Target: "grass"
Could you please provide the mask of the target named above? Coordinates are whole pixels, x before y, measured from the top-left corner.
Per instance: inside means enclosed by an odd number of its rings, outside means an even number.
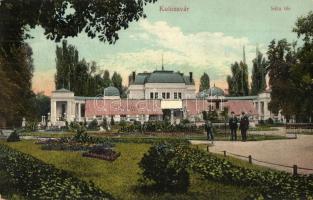
[[[57,167],[71,172],[76,176],[87,181],[92,181],[100,188],[111,193],[115,197],[118,199],[167,199],[236,199],[243,199],[254,191],[250,188],[246,188],[230,185],[221,184],[210,181],[204,180],[199,176],[195,174],[191,174],[191,185],[187,193],[181,194],[157,193],[153,191],[147,192],[143,192],[137,188],[139,188],[138,180],[140,177],[140,171],[138,164],[144,154],[148,149],[151,146],[147,144],[117,144],[115,148],[117,151],[121,152],[121,156],[116,161],[112,162],[82,157],[80,152],[42,151],[39,145],[34,144],[34,141],[20,141],[22,142],[12,143],[0,142],[20,151],[31,155],[47,163],[52,164]]]
[[[175,134],[171,135],[170,133],[158,135],[147,135],[138,133],[130,134],[116,134],[116,136],[108,135],[104,133],[100,134],[102,133],[89,132],[88,135],[96,137],[109,137],[130,138],[165,138],[163,139],[170,138],[178,138],[190,140],[207,140],[207,138],[205,134],[195,134],[189,133],[183,134]],[[75,133],[71,132],[61,132],[57,133],[41,132],[29,132],[27,133],[23,133],[22,136],[32,136],[39,137],[37,136],[44,137],[53,137],[57,138],[66,137],[70,137],[74,136]],[[290,139],[284,136],[270,135],[266,135],[248,134],[248,141],[256,141],[269,140],[286,139]],[[215,140],[218,141],[226,141],[230,140],[230,135],[228,132],[225,137],[225,133],[217,133],[219,134],[215,134]],[[241,140],[240,132],[238,130],[237,135],[239,140]]]

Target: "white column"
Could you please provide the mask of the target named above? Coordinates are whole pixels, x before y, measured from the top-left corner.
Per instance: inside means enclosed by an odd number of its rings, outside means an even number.
[[[268,109],[268,103],[265,99],[264,102],[264,118],[265,120],[271,117],[270,116]]]
[[[71,114],[72,116],[71,107],[71,101],[67,101],[67,108],[66,115],[66,119],[69,123],[71,120]]]
[[[172,108],[171,111],[171,119],[170,117],[171,124],[174,124],[174,112]]]
[[[81,103],[78,103],[78,120],[80,123],[81,119]]]
[[[261,101],[258,101],[258,109],[257,107],[258,113],[258,120],[261,120],[261,114],[262,116],[261,109]]]
[[[51,114],[50,112],[51,116],[50,114],[51,118],[51,123],[54,124],[55,124],[57,116],[55,115],[57,115],[56,112],[56,101],[55,100],[51,100]]]

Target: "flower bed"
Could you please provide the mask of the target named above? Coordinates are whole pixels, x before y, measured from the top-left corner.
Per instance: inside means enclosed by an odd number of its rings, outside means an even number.
[[[116,152],[112,150],[107,150],[107,152],[99,154],[97,153],[87,152],[82,154],[83,157],[87,157],[100,159],[109,161],[113,161],[117,159],[120,155],[120,153],[118,152]]]

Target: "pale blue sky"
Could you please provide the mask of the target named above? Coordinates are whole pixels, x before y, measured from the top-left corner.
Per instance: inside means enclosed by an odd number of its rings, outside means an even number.
[[[165,68],[186,72],[193,71],[198,79],[203,72],[207,72],[215,83],[221,87],[226,88],[225,80],[231,63],[242,59],[242,46],[246,45],[247,64],[251,67],[251,61],[255,54],[255,47],[257,43],[264,53],[267,46],[272,39],[279,39],[286,38],[290,41],[297,40],[296,34],[291,32],[297,17],[307,14],[313,7],[313,0],[203,0],[160,0],[155,4],[150,4],[144,9],[147,15],[146,19],[131,24],[129,29],[120,31],[119,34],[120,38],[114,46],[101,42],[97,39],[89,39],[84,33],[75,38],[68,38],[69,43],[76,46],[80,53],[80,57],[90,61],[96,61],[102,69],[108,69],[113,72],[115,70],[121,73],[124,77],[133,70],[139,71],[151,71],[161,66],[161,55],[164,54]],[[33,86],[36,91],[43,90],[48,93],[54,89],[53,77],[55,72],[55,49],[56,43],[45,39],[42,28],[38,27],[30,32],[35,38],[27,41],[33,49],[34,55],[35,72]],[[185,13],[171,12],[160,12],[160,6],[167,7],[188,7],[190,11]],[[282,11],[274,11],[273,7],[280,7]],[[290,10],[282,10],[287,6]]]

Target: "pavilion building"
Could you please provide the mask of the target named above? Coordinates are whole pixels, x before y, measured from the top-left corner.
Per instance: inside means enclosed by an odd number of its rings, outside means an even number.
[[[51,101],[51,113],[49,117],[53,126],[65,126],[65,121],[69,122],[76,121],[80,122],[85,121],[90,121],[97,119],[100,123],[105,117],[109,122],[112,118],[118,122],[122,120],[129,121],[136,121],[163,120],[168,119],[172,124],[179,123],[183,119],[188,119],[191,121],[202,121],[202,111],[213,111],[222,112],[227,107],[229,113],[232,111],[239,115],[243,112],[247,113],[252,120],[265,120],[269,118],[280,120],[284,120],[281,115],[277,116],[273,115],[268,109],[268,104],[270,100],[269,92],[267,91],[256,96],[234,97],[230,97],[225,95],[223,90],[214,86],[197,94],[192,72],[187,76],[182,73],[162,69],[158,71],[138,73],[133,72],[129,77],[129,84],[127,94],[127,98],[121,100],[119,90],[111,86],[104,89],[103,96],[95,97],[87,97],[75,96],[73,92],[65,89],[60,89],[52,92]]]

